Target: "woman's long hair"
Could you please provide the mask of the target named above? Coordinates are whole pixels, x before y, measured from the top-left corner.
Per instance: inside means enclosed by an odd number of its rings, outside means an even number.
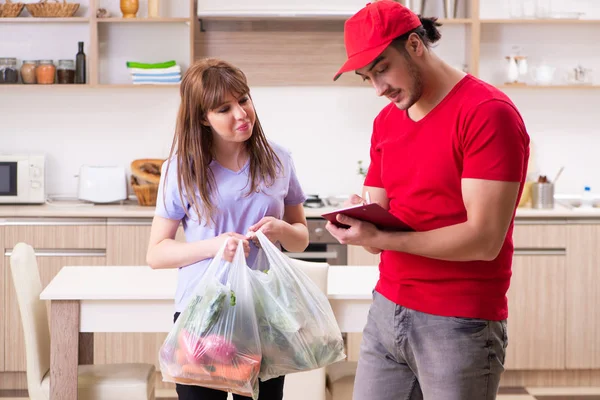
[[[217,190],[214,176],[209,165],[214,158],[213,143],[213,133],[210,126],[203,124],[207,118],[207,113],[223,104],[230,93],[237,98],[247,94],[249,97],[249,89],[246,78],[241,70],[223,60],[208,58],[199,61],[189,68],[182,80],[180,88],[181,101],[177,117],[176,130],[170,152],[169,161],[176,154],[177,179],[181,203],[186,204],[184,198],[197,215],[208,224],[212,223],[217,208],[210,196]],[[262,129],[257,115],[251,136],[245,143],[249,158],[249,189],[247,195],[257,191],[261,182],[268,186],[272,185],[282,168],[281,161],[269,144]],[[165,176],[165,186],[169,166],[168,164]],[[190,216],[186,208],[186,216]]]

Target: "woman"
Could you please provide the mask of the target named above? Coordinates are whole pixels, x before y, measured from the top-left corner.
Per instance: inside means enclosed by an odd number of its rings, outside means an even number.
[[[178,276],[175,321],[184,308],[212,258],[229,237],[224,257],[231,262],[239,243],[243,243],[249,266],[256,255],[257,247],[248,239],[259,229],[272,241],[293,252],[302,251],[308,246],[308,233],[303,207],[306,197],[299,184],[290,154],[266,139],[255,111],[245,76],[239,69],[223,61],[215,59],[205,59],[198,62],[187,71],[182,81],[180,91],[181,99],[175,135],[169,158],[163,165],[159,190],[146,261],[153,268],[179,268]],[[208,388],[176,384],[179,400],[225,400],[228,393]],[[284,376],[259,383],[260,400],[282,400]],[[184,228],[187,243],[174,241],[180,222]],[[235,394],[235,399],[247,399]]]

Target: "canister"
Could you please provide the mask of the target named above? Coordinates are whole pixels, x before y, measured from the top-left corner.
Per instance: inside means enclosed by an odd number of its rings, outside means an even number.
[[[531,186],[532,208],[539,209],[550,209],[554,208],[554,183],[546,183],[534,182]]]

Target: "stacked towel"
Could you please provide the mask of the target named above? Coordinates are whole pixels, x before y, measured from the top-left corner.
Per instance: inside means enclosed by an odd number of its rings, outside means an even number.
[[[171,60],[171,61],[149,64],[150,63],[130,62],[132,61],[126,63],[131,76],[133,84],[175,84],[181,82],[181,68],[175,61]]]

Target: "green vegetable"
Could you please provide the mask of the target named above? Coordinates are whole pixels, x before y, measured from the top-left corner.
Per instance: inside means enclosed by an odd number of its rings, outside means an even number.
[[[230,306],[232,306],[232,307],[236,305],[236,298],[235,293],[232,289],[230,292]]]

